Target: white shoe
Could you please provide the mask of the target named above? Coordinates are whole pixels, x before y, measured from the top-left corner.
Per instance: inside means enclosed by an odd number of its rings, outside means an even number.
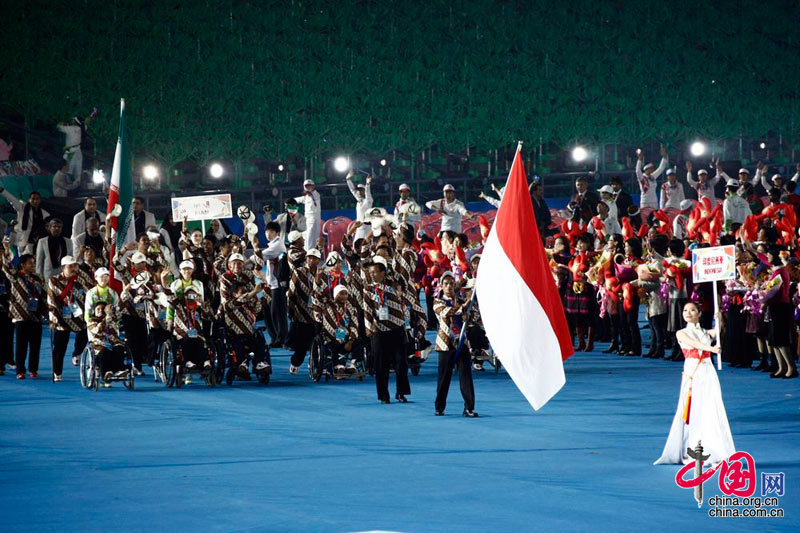
[[[212,365],[210,360],[206,360],[204,363],[204,369],[209,370],[207,369],[211,369]]]
[[[334,372],[337,373],[343,373],[345,369],[345,366],[340,364],[334,367]]]
[[[55,382],[61,382],[62,380],[62,376],[60,375],[55,375],[54,373],[53,380]]]
[[[72,358],[72,362],[73,366],[79,366],[80,360],[78,356],[73,356]]]
[[[186,375],[185,377],[184,375],[184,384],[188,385],[193,383],[190,375]]]
[[[256,371],[259,372],[264,370],[272,366],[268,363],[264,361],[260,362],[256,365]]]
[[[110,371],[108,371],[104,373],[104,380],[107,382],[111,380],[113,376],[113,373]]]
[[[111,388],[112,385],[111,382],[107,381],[104,381],[102,385],[105,388]]]
[[[293,375],[297,375],[298,373],[299,367],[295,366],[290,364],[289,373]]]
[[[190,371],[195,369],[196,367],[196,365],[191,361],[189,361],[185,363],[185,368]]]

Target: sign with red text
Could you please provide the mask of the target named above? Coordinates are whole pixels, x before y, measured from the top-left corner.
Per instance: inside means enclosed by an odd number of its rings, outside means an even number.
[[[698,283],[734,279],[736,275],[735,256],[735,246],[731,245],[705,248],[697,248],[692,251],[692,262],[693,282]]]
[[[195,221],[217,219],[226,219],[232,217],[232,203],[230,194],[219,194],[217,195],[212,195],[181,197],[172,198],[171,201],[173,220],[179,223],[185,218],[189,221]]]

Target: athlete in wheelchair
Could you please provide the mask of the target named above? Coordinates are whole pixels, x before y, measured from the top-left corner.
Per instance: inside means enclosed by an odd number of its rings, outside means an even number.
[[[134,375],[133,360],[130,350],[121,339],[118,326],[119,320],[114,306],[102,300],[93,303],[91,309],[87,308],[86,316],[87,320],[88,345],[82,354],[80,364],[81,382],[84,387],[97,389],[101,382],[104,388],[110,388],[113,381],[122,381],[127,389],[134,390]]]
[[[313,343],[309,360],[309,375],[316,383],[324,374],[326,381],[331,377],[335,379],[345,379],[352,377],[362,381],[367,371],[366,366],[365,345],[359,337],[358,328],[358,313],[349,296],[349,290],[344,284],[337,284],[333,290],[333,298],[321,293],[318,319],[321,325]]]
[[[261,283],[256,284],[252,290],[248,291],[248,284],[235,281],[231,288],[232,297],[221,306],[224,319],[224,331],[219,332],[223,337],[223,342],[218,344],[226,355],[224,363],[227,368],[225,379],[229,386],[236,377],[247,382],[251,379],[248,367],[252,363],[252,370],[259,382],[263,384],[268,384],[272,371],[271,358],[263,334],[264,328],[254,327],[262,306],[258,294],[264,289]],[[218,365],[223,358],[218,356]]]
[[[202,285],[196,280],[178,292],[169,297],[170,305],[167,311],[167,324],[172,333],[175,348],[172,354],[168,354],[168,364],[171,368],[170,377],[166,386],[192,384],[192,374],[199,374],[208,386],[213,387],[216,383],[216,376],[211,349],[206,340],[206,324],[213,320],[213,315],[207,303],[203,300]]]

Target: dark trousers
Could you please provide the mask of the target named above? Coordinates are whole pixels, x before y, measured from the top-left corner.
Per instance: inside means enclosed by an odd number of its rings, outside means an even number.
[[[639,297],[635,295],[632,309],[629,311],[623,311],[622,318],[622,329],[627,331],[627,335],[623,335],[623,339],[627,337],[629,341],[628,351],[632,351],[637,354],[641,354],[641,336],[638,323],[639,303]]]
[[[71,332],[70,330],[63,331],[59,330],[52,330],[52,370],[54,375],[61,375],[63,372],[63,362],[66,352]],[[75,340],[72,352],[73,356],[80,356],[87,344],[87,331],[84,329],[75,333]]]
[[[11,318],[6,314],[0,317],[0,369],[4,369],[7,364],[15,364],[14,349],[13,350],[14,325]],[[3,308],[0,306],[0,313],[4,312]]]
[[[127,343],[130,348],[133,355],[134,365],[136,369],[141,370],[143,361],[148,359],[147,354],[147,325],[145,319],[129,315],[122,315],[122,325],[124,329]]]
[[[263,336],[260,334],[252,335],[237,335],[232,337],[230,341],[233,351],[231,355],[232,359],[229,363],[230,367],[234,364],[239,364],[246,360],[250,353],[253,353],[252,367],[254,371],[257,364],[263,361],[270,362],[269,356]]]
[[[666,339],[667,313],[664,313],[647,318],[651,329],[651,343],[650,352],[657,357],[663,357],[665,348]]]
[[[97,365],[99,368],[101,378],[104,377],[106,372],[114,372],[124,370],[126,369],[124,364],[126,353],[124,346],[115,345],[111,348],[103,348],[101,352],[97,356]]]
[[[389,376],[391,365],[395,363],[396,389],[396,395],[410,395],[410,385],[408,377],[408,365],[405,342],[405,331],[401,326],[388,331],[374,333],[371,337],[371,345],[373,357],[375,361],[375,375],[378,400],[389,400]]]
[[[437,391],[435,402],[435,407],[436,411],[444,411],[446,406],[446,402],[454,366],[456,366],[458,371],[461,393],[464,403],[464,410],[473,411],[475,402],[473,381],[470,361],[465,355],[465,350],[462,350],[461,356],[455,361],[455,350],[439,351]]]
[[[198,366],[202,366],[209,357],[209,353],[203,340],[199,338],[185,338],[178,341],[183,363],[184,364],[190,361]]]
[[[360,339],[355,341],[354,340],[350,351],[345,350],[345,344],[340,342],[334,341],[329,342],[325,345],[331,352],[333,366],[344,365],[346,361],[348,353],[352,354],[353,361],[358,361],[362,358],[361,343]]]
[[[27,369],[31,372],[38,372],[40,351],[42,332],[42,323],[30,320],[16,322],[14,325],[16,333],[16,349],[15,354],[17,373],[26,373],[26,368],[25,364],[27,355],[29,365]]]
[[[151,328],[147,340],[147,364],[152,367],[155,365],[155,361],[158,356],[162,344],[171,338],[171,334],[167,330],[160,328]]]
[[[290,346],[293,351],[291,358],[291,364],[296,367],[300,366],[303,362],[308,351],[314,339],[316,331],[315,324],[298,322],[292,322],[291,330],[289,334],[290,342]]]
[[[272,298],[269,310],[269,317],[270,333],[273,343],[286,344],[288,333],[286,289],[280,287],[272,290]]]

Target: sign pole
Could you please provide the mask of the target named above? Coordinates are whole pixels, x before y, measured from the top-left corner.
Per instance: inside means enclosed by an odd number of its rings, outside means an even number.
[[[715,337],[717,342],[717,346],[721,348],[722,344],[720,337],[719,338],[720,332],[719,307],[717,281],[712,281],[713,287],[714,311],[714,321]],[[717,354],[717,369],[722,371],[722,361],[721,359],[722,353]]]
[[[203,236],[207,235],[206,234],[206,230],[205,223],[206,223],[205,219],[202,219],[201,221],[201,225]]]

